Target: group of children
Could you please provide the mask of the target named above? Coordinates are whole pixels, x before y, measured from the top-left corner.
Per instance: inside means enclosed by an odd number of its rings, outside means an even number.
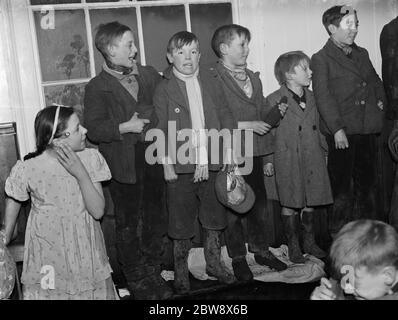
[[[166,299],[171,296],[171,291],[160,276],[159,265],[148,253],[138,230],[156,230],[159,221],[166,217],[167,234],[173,240],[174,288],[176,293],[183,294],[190,292],[188,258],[197,218],[202,228],[206,272],[226,284],[251,280],[253,275],[247,263],[244,227],[246,222],[248,249],[253,253],[257,263],[281,271],[288,267],[269,251],[270,240],[266,231],[270,220],[266,207],[267,196],[280,202],[290,261],[305,264],[304,252],[322,258],[327,254],[315,244],[313,221],[314,208],[342,200],[342,179],[348,179],[352,172],[341,173],[343,164],[353,170],[357,162],[367,168],[353,153],[371,149],[373,134],[379,130],[384,96],[376,90],[380,83],[365,50],[353,44],[357,30],[356,12],[345,6],[335,6],[324,13],[323,22],[331,37],[327,45],[312,60],[301,51],[288,52],[280,56],[275,63],[275,76],[281,87],[264,99],[259,75],[246,68],[251,36],[247,28],[233,24],[220,27],[214,33],[211,44],[219,61],[210,69],[200,68],[200,47],[198,39],[193,33],[185,31],[176,33],[169,39],[166,55],[170,65],[163,73],[162,80],[153,68],[140,66],[134,59],[137,51],[131,29],[116,22],[100,25],[94,42],[105,60],[102,72],[86,86],[84,118],[85,129],[72,109],[54,105],[40,111],[35,122],[37,151],[15,165],[6,183],[7,201],[5,231],[9,243],[21,200],[33,199],[25,239],[25,253],[22,280],[25,298],[101,299],[116,298],[99,221],[104,212],[104,199],[100,182],[111,179],[110,189],[115,209],[118,257],[129,287],[137,299]],[[387,225],[366,220],[349,224],[337,234],[331,252],[336,268],[346,264],[366,273],[387,256],[390,261],[381,272],[386,285],[378,291],[387,293],[396,282],[398,236]],[[252,162],[253,168],[244,178],[254,191],[255,199],[253,207],[243,215],[226,208],[216,199],[215,182],[219,170],[233,170],[242,163],[227,161],[234,157],[215,156],[213,141],[203,133],[206,129],[241,131],[242,147],[247,145],[244,140],[251,137],[252,154],[243,155],[243,162]],[[145,138],[145,133],[152,128],[160,129],[166,137],[166,153],[157,155],[162,164],[149,165],[145,160],[145,152],[150,144]],[[183,161],[167,146],[174,145],[177,151],[186,142],[178,136],[185,129],[191,129],[192,161]],[[55,290],[40,288],[41,268],[46,265],[55,267]],[[335,298],[330,281],[325,279],[312,295],[314,299]],[[220,260],[222,234],[231,259],[234,275],[227,271]],[[85,149],[86,133],[91,140],[99,145],[99,149]],[[369,198],[373,180],[360,189]],[[312,78],[311,66],[314,66],[314,94],[308,89]],[[358,254],[348,261],[350,246],[355,246]],[[353,285],[359,297],[374,298]],[[336,74],[345,63],[349,71],[342,73],[339,82]],[[160,233],[153,231],[151,241],[160,243]],[[299,242],[300,223],[303,227],[303,246]],[[335,46],[335,55],[324,52],[329,46]],[[269,121],[269,114],[276,111],[276,121]],[[169,127],[175,125],[176,135],[170,134]],[[361,102],[352,106],[346,98]],[[396,239],[387,246],[387,238]]]

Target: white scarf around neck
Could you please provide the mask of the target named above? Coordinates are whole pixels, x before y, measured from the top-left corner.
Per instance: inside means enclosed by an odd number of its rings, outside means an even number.
[[[185,83],[187,93],[189,108],[191,114],[192,128],[192,141],[195,152],[195,163],[199,165],[208,165],[207,140],[207,136],[205,128],[205,119],[204,115],[203,106],[202,95],[200,85],[198,79],[199,68],[191,75],[187,75],[183,74],[173,67],[173,74],[179,79]]]

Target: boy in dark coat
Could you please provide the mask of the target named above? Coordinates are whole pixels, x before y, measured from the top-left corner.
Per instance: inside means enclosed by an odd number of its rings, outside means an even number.
[[[273,129],[275,136],[275,151],[273,155],[273,163],[265,163],[265,173],[267,177],[275,176],[277,200],[279,200],[282,207],[282,217],[284,224],[286,237],[288,241],[289,258],[293,263],[305,263],[299,243],[299,228],[298,217],[300,213],[304,231],[303,238],[303,251],[313,255],[318,258],[323,258],[327,255],[315,243],[313,220],[314,207],[333,203],[332,194],[326,164],[327,145],[324,137],[319,130],[319,114],[316,108],[315,101],[313,94],[308,88],[311,82],[312,71],[309,66],[310,59],[301,51],[294,51],[280,55],[275,64],[275,75],[281,87],[266,98],[266,103],[271,107],[284,96],[288,97],[288,110],[277,128]]]
[[[385,96],[382,82],[376,73],[369,58],[367,50],[356,45],[354,41],[358,31],[358,22],[356,10],[348,6],[335,6],[325,11],[322,18],[323,23],[330,37],[325,46],[312,57],[311,67],[313,71],[313,87],[316,103],[321,116],[321,131],[325,134],[329,148],[328,167],[334,199],[333,209],[329,216],[329,228],[333,237],[347,221],[351,221],[355,201],[362,217],[375,217],[376,207],[376,135],[380,133],[383,126]]]
[[[216,197],[215,188],[215,179],[222,165],[220,158],[219,150],[214,151],[212,147],[213,140],[207,136],[206,130],[214,130],[218,132],[223,129],[232,130],[237,126],[226,104],[226,100],[213,75],[199,68],[200,51],[198,38],[190,32],[182,31],[172,36],[168,43],[167,56],[171,66],[163,72],[164,78],[158,86],[154,96],[155,111],[159,120],[158,127],[165,135],[165,154],[157,157],[163,157],[164,177],[167,183],[167,204],[169,213],[168,234],[173,239],[174,249],[174,287],[177,293],[182,294],[190,291],[190,286],[188,266],[188,256],[191,245],[191,240],[195,234],[195,221],[198,217],[203,229],[203,245],[207,273],[217,278],[224,283],[231,283],[235,281],[234,276],[228,273],[221,264],[220,257],[221,252],[220,237],[221,232],[226,226],[225,210]],[[180,151],[189,144],[189,156]],[[185,132],[190,139],[186,142]]]
[[[241,131],[243,140],[245,132],[249,130],[254,132],[252,141],[253,151],[252,158],[247,160],[253,161],[253,169],[251,173],[245,176],[245,180],[252,188],[256,196],[256,200],[252,209],[243,216],[228,209],[228,226],[224,234],[229,255],[232,259],[232,266],[236,277],[242,281],[250,281],[253,277],[246,260],[246,251],[243,223],[247,221],[247,230],[249,249],[254,255],[257,263],[268,266],[279,271],[286,269],[286,265],[275,257],[269,250],[270,240],[267,234],[267,226],[270,222],[266,206],[267,197],[263,177],[263,156],[273,152],[273,137],[268,134],[272,126],[264,121],[271,110],[266,108],[262,90],[262,85],[258,72],[253,72],[247,68],[246,60],[249,53],[250,31],[245,27],[233,24],[223,26],[217,29],[212,38],[212,49],[220,59],[213,69],[228,101],[228,105]],[[281,116],[277,110],[278,117],[277,122]]]
[[[90,131],[88,138],[99,145],[99,149],[105,158],[111,170],[112,178],[109,188],[113,200],[116,228],[116,243],[117,255],[129,287],[136,299],[163,299],[171,296],[172,291],[161,277],[159,262],[153,257],[161,253],[162,236],[166,231],[164,227],[166,216],[164,196],[165,192],[161,165],[149,165],[145,160],[145,151],[148,145],[144,142],[143,135],[146,129],[157,124],[153,109],[152,100],[156,85],[161,78],[154,68],[137,64],[134,59],[137,49],[134,44],[133,34],[130,28],[117,22],[99,25],[94,43],[105,59],[102,72],[90,81],[85,88],[84,109],[84,124]],[[147,250],[148,246],[155,249]]]
[[[398,16],[384,26],[380,35],[380,48],[382,59],[382,78],[387,99],[386,114],[386,121],[382,132],[396,145],[398,141],[398,56]],[[388,166],[384,178],[388,183],[388,187],[393,186],[392,196],[391,196],[389,187],[386,193],[387,202],[391,199],[388,222],[398,230],[398,172],[390,161],[390,153],[384,159],[384,165]],[[396,163],[397,157],[395,155],[393,158]],[[392,171],[395,171],[395,179],[393,180],[394,175]]]

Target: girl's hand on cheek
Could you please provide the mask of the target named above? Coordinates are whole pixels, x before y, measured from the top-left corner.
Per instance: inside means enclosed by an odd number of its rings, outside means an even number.
[[[58,145],[55,149],[57,153],[57,159],[66,170],[74,177],[79,180],[88,177],[87,171],[84,167],[80,159],[67,143],[58,143]]]

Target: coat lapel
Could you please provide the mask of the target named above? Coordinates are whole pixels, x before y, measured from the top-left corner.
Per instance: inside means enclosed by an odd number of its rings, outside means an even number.
[[[311,92],[306,88],[304,88],[306,96],[306,108],[304,114],[304,118],[307,118],[308,115],[312,113],[312,112],[315,107],[315,101],[313,96]]]
[[[213,107],[215,104],[210,94],[209,94],[212,90],[213,89],[208,87],[208,84],[211,83],[206,77],[203,73],[202,76],[199,72],[199,81],[201,89],[202,95],[203,109],[206,126],[207,127],[209,126],[207,125],[211,120],[212,115],[213,113],[208,109]]]
[[[356,74],[362,78],[362,75],[359,68],[352,59],[348,58],[335,44],[333,44],[332,40],[329,39],[325,46],[325,51],[328,56],[339,64],[344,68],[347,69]]]
[[[283,86],[281,88],[281,92],[282,96],[286,96],[288,99],[288,103],[287,101],[288,107],[288,112],[290,111],[300,118],[304,118],[305,116],[305,112],[303,112],[301,108],[293,98],[293,96],[291,92],[289,91],[287,87]]]
[[[253,81],[253,79],[255,75],[248,72],[249,77],[250,77],[253,88],[253,93],[251,98],[249,98],[233,78],[223,66],[218,62],[216,66],[216,68],[218,72],[222,78],[226,86],[233,91],[241,98],[250,103],[252,103],[256,93],[259,89],[259,84],[257,84],[257,81]]]
[[[251,98],[248,99],[252,101],[255,98],[257,94],[260,89],[260,83],[261,83],[259,79],[259,72],[254,73],[249,70],[247,70],[247,73],[250,78],[253,89],[253,92]],[[247,97],[246,94],[245,95],[242,89],[241,90],[245,96],[246,97]]]
[[[116,100],[118,101],[119,105],[123,106],[123,108],[124,116],[129,117],[130,113],[129,110],[126,109],[126,106],[130,107],[132,106],[136,106],[137,102],[133,97],[114,76],[111,75],[107,72],[103,70],[101,73],[102,76],[106,81],[109,87],[108,86],[109,91],[113,93],[115,97]]]
[[[188,103],[185,98],[177,81],[177,78],[173,75],[172,70],[172,66],[169,66],[163,73],[164,77],[169,80],[168,81],[167,87],[168,85],[169,98],[181,107],[185,109],[190,112]]]
[[[169,98],[179,105],[179,106],[184,108],[189,111],[189,107],[185,98],[178,83],[176,78],[172,76],[168,84],[168,91],[170,94]]]

